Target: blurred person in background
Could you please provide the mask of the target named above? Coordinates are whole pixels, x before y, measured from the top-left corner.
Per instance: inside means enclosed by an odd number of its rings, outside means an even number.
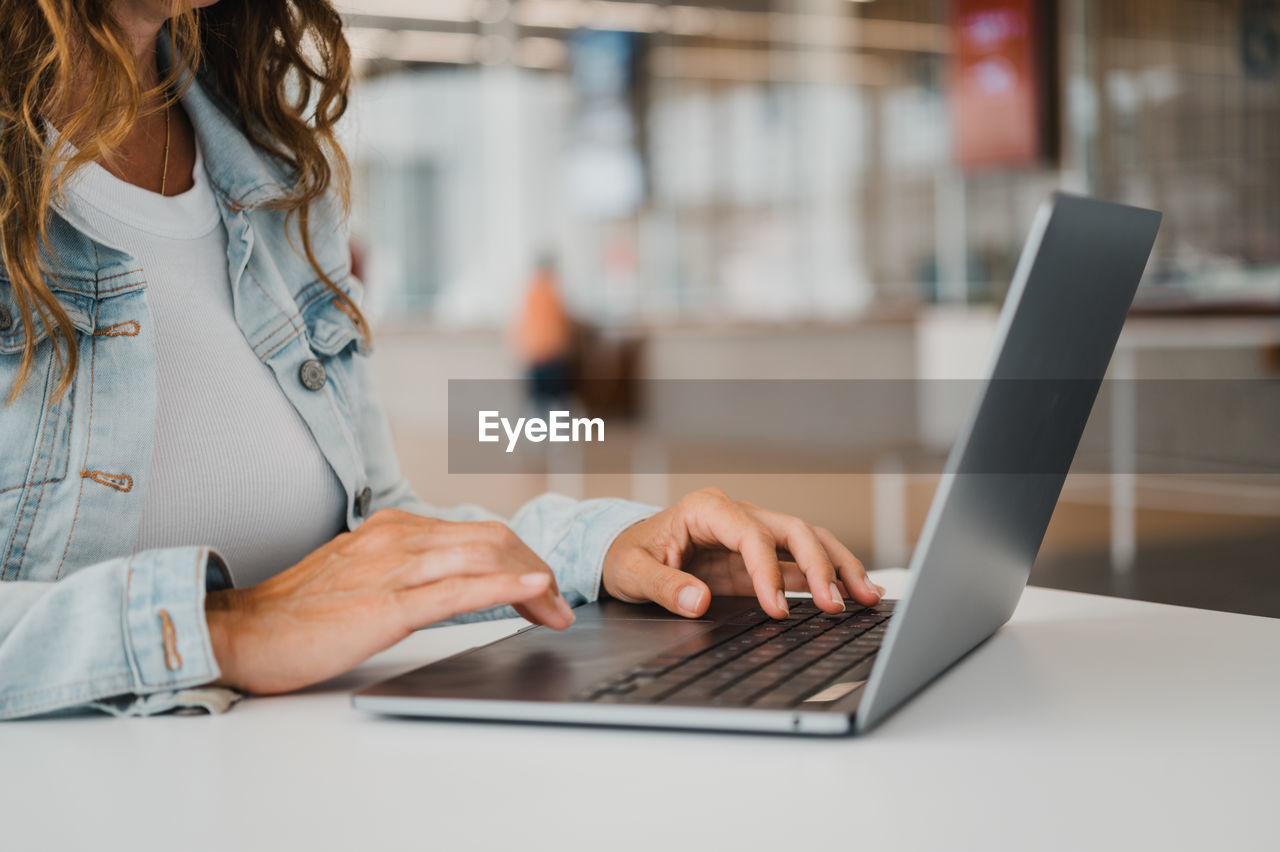
[[[348,172],[333,129],[347,105],[350,57],[338,13],[324,0],[67,0],[58,3],[0,2],[0,390],[0,719],[90,707],[137,716],[186,707],[225,710],[242,692],[279,693],[331,678],[422,627],[451,619],[519,615],[559,630],[573,623],[571,606],[605,594],[634,603],[651,600],[687,617],[704,613],[713,594],[753,594],[775,618],[788,612],[783,589],[809,590],[824,611],[839,612],[846,596],[871,605],[882,595],[856,558],[825,530],[711,491],[692,493],[664,511],[623,501],[539,496],[505,521],[478,507],[438,508],[419,501],[400,472],[370,369],[360,284],[351,274],[344,219]]]
[[[573,387],[572,354],[574,325],[561,295],[555,263],[550,257],[544,257],[538,264],[528,283],[513,329],[513,342],[525,368],[526,390],[537,415],[544,417],[549,410],[566,408]]]

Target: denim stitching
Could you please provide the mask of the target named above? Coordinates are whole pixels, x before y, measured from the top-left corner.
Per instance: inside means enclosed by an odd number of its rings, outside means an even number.
[[[71,288],[67,287],[59,288],[53,288],[68,293],[89,298],[99,297],[108,294],[114,293],[132,288],[138,288],[148,283],[146,279],[139,280],[105,289],[96,289],[92,292],[79,288]],[[135,270],[135,272],[140,272],[143,270]]]
[[[44,481],[40,486],[40,492],[32,516],[32,523],[27,535],[28,540],[38,517],[44,491],[51,482],[49,478],[49,470],[52,466],[52,461],[56,452],[58,427],[56,425],[51,435],[51,444],[44,475]],[[73,383],[66,396],[57,403],[58,419],[60,423],[63,418],[62,413],[64,406],[69,406],[67,417],[71,417],[74,410],[75,384]],[[67,427],[70,432],[70,424],[68,423]],[[24,541],[24,552],[26,544]],[[70,437],[68,433],[68,443]]]
[[[7,347],[16,347],[11,352],[18,352],[25,337],[20,317],[15,317],[14,329],[0,335],[0,346]],[[37,344],[49,337],[48,329],[37,315],[33,315],[31,325],[37,335]],[[76,318],[72,317],[73,328],[88,334],[91,330],[83,327],[83,323],[77,323]]]
[[[161,607],[157,612],[161,622],[161,627],[164,661],[166,668],[170,671],[176,671],[181,669],[183,664],[181,655],[177,645],[177,633],[170,615],[167,609]]]
[[[90,370],[89,389],[90,395],[84,459],[81,470],[86,469],[93,431],[93,419],[95,392],[96,338],[90,337]],[[66,559],[76,526],[84,488],[84,478],[80,477],[76,505],[64,550],[55,573],[55,580],[61,579],[62,569]],[[96,327],[100,311],[100,305],[95,308],[94,318]]]
[[[261,358],[265,358],[267,354],[258,354],[260,350],[269,349],[272,351],[279,345],[270,343],[271,339],[284,329],[287,333],[284,339],[286,341],[299,334],[299,329],[291,324],[291,320],[287,319],[261,338],[253,348],[255,352]]]
[[[308,304],[329,289],[322,278],[315,278],[295,294],[297,299],[308,299]],[[349,282],[351,275],[342,275],[340,281],[335,277],[345,268],[345,264],[340,264],[324,274],[341,289],[341,285]],[[311,290],[319,290],[319,293],[311,294]],[[351,295],[344,290],[344,294]],[[301,308],[307,305],[300,305]]]
[[[273,304],[285,315],[285,320],[265,334],[254,347],[255,350],[265,345],[271,338],[296,317],[302,323],[303,329],[307,327],[301,315],[312,304],[323,296],[324,292],[329,290],[323,279],[315,279],[295,294],[295,311],[291,316],[272,299]],[[340,265],[331,272],[324,273],[332,280],[334,275],[344,268]],[[257,279],[246,270],[246,273],[265,294],[265,290]],[[350,276],[344,276],[344,283]],[[318,288],[317,292],[308,294]],[[267,358],[265,354],[259,358]]]
[[[136,289],[148,283],[145,278],[127,283],[104,289],[89,289],[69,285],[51,286],[51,289],[86,298],[96,298],[132,288]],[[135,273],[139,273],[143,270],[134,270]]]
[[[35,506],[33,510],[31,522],[28,527],[23,546],[24,551],[39,514],[39,510],[43,500],[43,494],[50,482],[49,473],[56,450],[58,426],[55,426],[51,438],[52,443],[46,463],[43,480],[39,485],[39,495]],[[63,419],[63,410],[66,409],[66,414],[68,435],[67,439],[69,444],[71,425],[69,421],[74,415],[74,406],[76,383],[73,381],[67,394],[53,406],[57,414],[56,420],[60,423]],[[23,507],[19,514],[19,523],[24,512],[26,503],[30,496],[29,491],[23,502]],[[18,561],[18,566],[15,572],[16,577],[21,571],[22,556]],[[94,325],[97,326],[97,308],[95,307]],[[53,372],[51,362],[50,373],[52,379]],[[97,255],[97,250],[95,246],[95,262]],[[43,442],[43,426],[41,440]],[[77,513],[78,511],[79,497],[77,503]],[[50,415],[47,411],[46,418]]]
[[[310,282],[305,286],[299,290],[295,297],[298,301],[299,309],[305,311],[319,296],[318,290],[324,286],[322,280],[317,279]]]
[[[123,322],[117,323],[101,329],[97,329],[92,333],[96,336],[116,337],[121,336],[137,336],[140,332],[140,324],[135,320],[131,320]]]
[[[28,487],[32,487],[41,486],[56,482],[62,481],[65,477],[53,478],[37,479],[0,489],[0,493],[3,493]]]
[[[343,262],[333,268],[325,273],[336,285],[347,284],[350,280],[351,274],[342,275],[338,280],[338,274],[347,268],[347,263]],[[322,287],[328,289],[323,279],[317,278],[311,282],[306,289],[313,287]]]
[[[97,290],[97,294],[100,295],[112,293],[131,288],[139,287],[147,284],[148,283],[146,279],[141,279],[141,280],[127,284],[111,288]]]
[[[295,329],[291,329],[289,334],[280,341],[261,354],[260,358],[265,361],[280,351],[287,345],[298,338],[303,336],[302,333]]]
[[[241,212],[244,208],[238,204],[222,186],[211,178],[210,184],[214,189],[227,203],[232,212],[237,213]]]
[[[259,358],[265,360],[269,354],[273,353],[282,345],[297,336],[300,332],[296,327],[282,323],[259,341],[253,348]],[[287,332],[285,337],[280,341],[271,345],[269,340],[282,330]],[[259,352],[265,347],[267,351]]]
[[[121,492],[130,492],[134,484],[132,477],[127,474],[112,474],[103,470],[81,470],[81,479],[87,478]]]
[[[134,647],[130,616],[132,596],[132,586],[133,564],[137,554],[131,554],[126,563],[126,579],[124,589],[124,596],[121,609],[121,628],[123,636],[127,662],[134,685],[143,685],[143,679],[137,660],[137,656]]]
[[[295,305],[292,313],[286,310],[266,289],[254,274],[246,267],[245,274],[263,294],[276,308],[285,319],[283,323],[270,333],[268,337],[285,324],[291,324],[295,318],[298,322],[296,328],[304,325],[302,319],[297,310]]]
[[[130,670],[136,683],[144,687],[154,686],[143,678],[142,670],[137,666],[137,657],[133,642],[133,632],[130,625],[129,614],[132,596],[132,584],[133,564],[136,553],[128,558],[124,603],[122,609],[123,629]],[[180,686],[195,685],[206,682],[207,678],[199,674],[164,682],[163,689],[172,689]],[[203,559],[196,563],[197,580],[199,576],[199,569]],[[207,548],[200,548],[201,556],[207,553]],[[199,584],[197,583],[196,595],[199,595]]]
[[[357,331],[361,330],[362,323],[358,320],[357,315],[353,313],[349,303],[335,296],[331,301],[331,304],[345,315],[357,329]]]
[[[259,355],[260,359],[264,361],[283,348],[287,344],[295,339],[300,335],[298,329],[292,329],[290,334],[269,350]]]
[[[27,483],[30,487],[25,493],[18,513],[16,522],[3,558],[0,562],[0,579],[4,578],[9,573],[7,565],[16,545],[31,493],[30,488],[39,487],[43,491],[43,483],[37,486]],[[43,450],[45,436],[50,419],[48,407],[49,390],[53,375],[52,362],[51,361],[44,394],[42,398],[42,410],[44,414],[41,424],[41,429],[37,440],[35,465],[38,465],[38,461]],[[30,534],[30,526],[25,537],[21,546],[24,549]],[[46,465],[45,476],[47,476],[48,465]],[[15,578],[20,567],[14,573]]]
[[[272,303],[285,318],[283,321],[262,337],[255,348],[262,346],[287,325],[292,326],[297,333],[305,330],[306,324],[301,315],[301,307],[295,303],[294,309],[292,313],[285,310],[266,290],[258,279],[246,269],[246,274],[258,288]],[[297,324],[292,323],[296,318]]]
[[[95,284],[121,277],[142,272],[142,268],[137,268],[106,276],[96,276],[92,278],[70,275],[58,274],[51,276],[58,280],[72,280]],[[97,256],[97,251],[95,246],[95,261]]]

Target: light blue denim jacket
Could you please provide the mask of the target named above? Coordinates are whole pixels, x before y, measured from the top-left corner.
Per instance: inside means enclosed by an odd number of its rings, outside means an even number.
[[[51,395],[59,377],[51,343],[37,317],[34,371],[15,402],[0,411],[0,720],[88,706],[144,715],[188,705],[217,706],[195,689],[219,677],[204,615],[204,594],[229,582],[216,554],[200,544],[132,553],[152,451],[156,406],[153,337],[144,270],[126,253],[107,244],[61,207],[52,221],[51,245],[61,265],[48,282],[68,312],[77,332],[80,361],[71,390],[56,402]],[[236,320],[253,350],[272,370],[346,490],[348,527],[354,529],[375,510],[388,507],[457,521],[496,518],[479,507],[437,508],[419,501],[399,470],[386,420],[372,384],[368,353],[356,327],[297,249],[297,220],[262,205],[287,193],[289,173],[249,143],[212,84],[202,78],[191,87],[183,102],[195,126],[228,236],[228,260]],[[566,597],[575,605],[597,597],[604,553],[617,534],[655,509],[619,500],[576,501],[546,494],[525,505],[508,524],[551,566]],[[351,276],[343,220],[331,203],[312,212],[313,243],[323,270],[359,303],[361,287]],[[25,332],[7,275],[0,265],[0,393],[8,393],[18,372]],[[326,381],[314,391],[300,381],[300,366],[313,358],[322,362]],[[513,614],[506,609],[474,614],[475,618]]]

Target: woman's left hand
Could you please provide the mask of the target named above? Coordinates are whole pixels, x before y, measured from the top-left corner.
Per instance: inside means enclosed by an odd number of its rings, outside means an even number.
[[[625,530],[614,542],[604,558],[603,589],[611,597],[634,603],[653,601],[675,613],[693,618],[705,613],[712,595],[756,595],[765,611],[774,618],[784,618],[789,612],[784,590],[810,592],[817,606],[830,613],[843,611],[845,596],[869,606],[879,602],[885,591],[870,581],[861,562],[828,531],[808,524],[797,518],[734,500],[717,489],[704,489],[685,496],[675,505]]]

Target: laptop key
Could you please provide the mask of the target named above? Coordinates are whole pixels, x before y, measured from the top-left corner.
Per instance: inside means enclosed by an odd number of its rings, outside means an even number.
[[[787,682],[781,685],[776,689],[757,697],[749,706],[764,709],[790,707],[817,693],[828,684],[834,681],[834,678],[825,678],[820,681]]]
[[[861,666],[878,651],[887,627],[887,613],[862,608],[836,615],[821,613],[812,603],[797,603],[785,620],[760,620],[758,624],[723,624],[639,664],[624,674],[604,680],[579,695],[578,700],[611,702],[712,703],[721,706],[790,706],[848,673],[851,668]],[[760,617],[750,610],[734,618],[744,621]]]
[[[638,687],[624,696],[631,702],[648,702],[658,700],[677,689],[680,685],[667,682],[654,681]]]
[[[761,610],[757,609],[753,609],[739,614],[723,623],[734,625],[741,625],[754,626],[769,621],[769,616]]]

